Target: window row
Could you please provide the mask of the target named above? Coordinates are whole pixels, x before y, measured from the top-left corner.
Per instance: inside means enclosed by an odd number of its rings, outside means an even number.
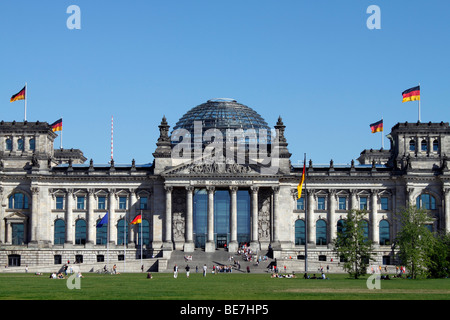
[[[87,206],[87,197],[83,195],[76,197],[76,205],[75,209],[80,210],[85,210]],[[101,210],[107,210],[107,196],[98,196],[96,203],[96,209]],[[118,196],[118,205],[117,209],[122,210],[127,210],[129,207],[128,200],[128,196]],[[55,209],[60,210],[65,210],[65,204],[66,200],[65,196],[55,196]],[[139,200],[137,209],[144,210],[148,209],[148,197],[142,196]]]
[[[29,209],[29,200],[28,196],[21,192],[17,192],[8,197],[8,209]],[[78,210],[85,210],[87,207],[87,197],[83,195],[84,196],[76,196],[76,207],[74,207]],[[98,196],[97,199],[96,208],[100,210],[107,210],[107,196]],[[65,196],[55,196],[55,209],[60,210],[64,210],[66,200]],[[124,196],[120,196],[118,202],[118,210],[126,210],[129,208],[128,197]],[[138,210],[148,210],[148,197],[142,195],[139,199],[137,207]]]
[[[317,221],[315,227],[316,237],[315,241],[316,245],[327,245],[330,239],[328,239],[327,224],[325,220],[322,219]],[[390,232],[390,223],[386,220],[381,220],[379,226],[379,245],[391,245]],[[305,245],[306,241],[306,236],[305,221],[300,219],[295,221],[295,245]],[[345,220],[340,219],[337,224],[337,233],[341,233],[345,225]],[[364,237],[369,240],[369,226],[367,221],[364,221]]]
[[[75,245],[84,245],[87,240],[87,225],[86,221],[82,219],[78,219],[75,223]],[[150,244],[149,222],[146,220],[142,220],[142,227],[139,223],[136,228],[137,235],[136,236],[136,242],[139,246],[141,242],[146,245]],[[66,237],[66,224],[64,220],[59,219],[55,221],[54,228],[54,244],[64,244]],[[128,244],[128,230],[126,222],[122,219],[117,222],[117,235],[116,244],[119,245]],[[100,245],[106,245],[108,235],[107,224],[105,224],[101,227],[96,227],[96,239],[95,244]],[[141,234],[141,228],[142,230],[142,237]]]
[[[345,196],[339,196],[337,200],[337,210],[348,210],[349,206],[349,198]],[[316,210],[327,210],[327,204],[326,206],[327,198],[324,196],[318,196],[316,203]],[[368,210],[368,197],[363,197],[359,197],[359,210]],[[380,206],[381,210],[389,210],[389,197],[380,197]],[[296,208],[298,210],[304,210],[305,206],[304,207],[305,201],[304,197],[299,198],[301,199],[297,199]]]
[[[428,140],[426,139],[422,139],[420,142],[420,151],[427,152],[428,150]],[[439,149],[439,141],[436,139],[435,139],[432,144],[432,150],[433,152],[437,152]],[[412,151],[416,151],[416,140],[412,139],[409,143],[409,150]]]
[[[19,138],[18,140],[17,138],[17,143],[16,150],[20,151],[24,151],[26,146],[26,142],[25,139],[21,138]],[[7,138],[5,142],[6,151],[14,151],[13,140],[12,138]],[[30,138],[28,141],[28,150],[34,151],[36,146],[36,142],[35,138]]]
[[[416,199],[416,207],[428,210],[435,210],[437,209],[435,197],[429,194],[420,194]],[[340,196],[338,199],[337,210],[348,210],[348,197]],[[328,199],[324,196],[318,196],[316,204],[316,210],[327,210],[326,200]],[[383,210],[388,211],[390,206],[390,201],[389,197],[380,197],[380,209]],[[359,197],[359,210],[368,210],[368,197]],[[296,208],[298,210],[305,210],[305,198],[301,197],[300,199],[297,199]]]

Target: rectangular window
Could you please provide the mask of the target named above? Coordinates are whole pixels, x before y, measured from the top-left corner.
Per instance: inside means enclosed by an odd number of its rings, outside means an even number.
[[[296,208],[298,210],[304,210],[304,198],[302,197],[299,199],[297,199]]]
[[[148,197],[147,199],[147,197],[140,197],[140,204],[139,209],[144,210],[148,209],[147,208]]]
[[[381,197],[380,202],[381,200],[381,210],[389,210],[389,198],[387,197]]]
[[[360,210],[367,210],[367,197],[360,197]]]
[[[324,197],[318,197],[317,209],[320,210],[325,210],[326,206],[325,208],[325,202],[326,198]]]
[[[83,196],[77,196],[77,209],[80,210],[84,210],[85,208],[85,197]]]
[[[61,210],[65,209],[64,208],[64,197],[62,196],[57,196],[56,199],[56,209]]]
[[[128,209],[127,208],[127,197],[119,197],[119,209],[124,210]]]
[[[346,210],[346,197],[339,197],[339,210]]]
[[[102,196],[99,196],[98,199],[98,208],[99,210],[103,210],[106,209],[106,197]]]

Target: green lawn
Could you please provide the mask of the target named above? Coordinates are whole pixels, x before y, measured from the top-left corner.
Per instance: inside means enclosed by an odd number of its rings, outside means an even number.
[[[345,274],[329,274],[329,280],[306,280],[300,277],[292,279],[281,278],[271,278],[269,274],[209,274],[205,277],[194,272],[188,280],[183,272],[175,280],[171,273],[153,273],[153,279],[147,279],[145,273],[135,274],[105,275],[86,273],[80,282],[80,289],[68,289],[66,279],[50,279],[48,274],[40,276],[32,274],[0,274],[0,300],[450,300],[450,279],[409,280],[405,279],[381,280],[381,289],[368,289],[366,285],[366,278],[357,280],[351,279]]]

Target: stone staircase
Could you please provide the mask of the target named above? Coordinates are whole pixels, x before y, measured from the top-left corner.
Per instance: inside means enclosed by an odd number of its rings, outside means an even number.
[[[159,272],[173,272],[174,265],[177,265],[180,273],[184,273],[186,265],[189,265],[191,269],[191,273],[196,272],[197,269],[200,274],[205,263],[209,274],[213,271],[213,266],[227,266],[232,267],[232,272],[236,272],[247,273],[247,267],[249,267],[251,273],[265,273],[269,271],[269,265],[275,260],[268,258],[264,261],[263,258],[266,253],[259,252],[257,256],[261,255],[261,261],[257,266],[256,261],[245,261],[244,256],[236,253],[230,252],[224,249],[216,249],[215,252],[206,252],[202,249],[195,249],[194,252],[188,253],[180,251],[173,251],[170,258],[167,262],[167,268],[164,270],[159,270]],[[257,255],[253,255],[254,258]]]

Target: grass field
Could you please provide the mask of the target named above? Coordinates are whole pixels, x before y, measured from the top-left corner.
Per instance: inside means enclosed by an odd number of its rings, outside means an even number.
[[[153,273],[153,279],[147,279],[145,273],[139,273],[112,275],[87,273],[80,281],[80,288],[68,289],[66,279],[50,279],[48,274],[39,276],[32,274],[0,274],[0,300],[198,300],[335,300],[450,300],[450,279],[440,279],[414,280],[402,279],[380,280],[381,289],[368,289],[366,283],[367,278],[357,279],[351,279],[345,274],[330,274],[328,280],[306,280],[301,277],[289,279],[285,278],[271,278],[269,274],[208,274],[204,278],[201,273],[192,273],[189,279],[181,272],[176,280],[171,273]]]

